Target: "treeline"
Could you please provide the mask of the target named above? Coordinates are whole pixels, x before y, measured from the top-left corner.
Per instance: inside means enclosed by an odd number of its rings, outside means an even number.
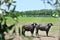
[[[27,11],[20,11],[22,12],[16,11],[12,13],[12,11],[11,11],[5,16],[9,16],[7,15],[11,16],[15,16],[18,17],[16,16],[28,17],[42,17],[40,16],[46,17],[50,17],[54,15],[57,15],[57,13],[60,17],[60,14],[55,10],[48,9],[50,10],[46,9],[41,9],[43,10],[39,10]]]
[[[37,16],[39,17],[42,16],[52,16],[53,12],[52,14],[52,10],[42,9],[44,10],[36,10],[30,11],[20,12],[21,14],[21,16],[35,16],[33,17]]]

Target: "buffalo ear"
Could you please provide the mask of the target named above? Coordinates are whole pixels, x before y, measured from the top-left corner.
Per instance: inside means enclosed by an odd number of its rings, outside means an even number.
[[[34,24],[37,25],[37,23]]]
[[[34,22],[33,24],[30,25],[34,26]]]
[[[30,24],[33,25],[35,24]]]
[[[35,26],[38,24],[36,23],[31,24],[34,26]]]
[[[48,23],[48,26],[53,26],[53,24],[52,23]]]
[[[51,25],[53,26],[52,22]]]

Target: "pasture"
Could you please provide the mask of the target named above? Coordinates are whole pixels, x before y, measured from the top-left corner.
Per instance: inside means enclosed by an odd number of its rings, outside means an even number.
[[[7,19],[7,24],[8,26],[14,23],[16,23],[15,27],[16,25],[16,28],[17,30],[19,26],[20,28],[20,34],[22,30],[21,28],[23,24],[30,24],[34,22],[38,23],[39,24],[40,24],[53,23],[53,25],[50,30],[48,35],[50,36],[48,37],[46,37],[46,35],[45,31],[39,31],[39,35],[41,36],[37,37],[35,35],[35,30],[34,33],[34,37],[31,37],[31,33],[29,32],[24,33],[26,34],[26,37],[23,37],[21,33],[20,37],[19,35],[18,38],[15,34],[16,38],[15,36],[14,40],[58,40],[59,28],[59,26],[60,22],[58,21],[60,21],[59,18],[47,17],[18,17],[17,20],[19,22],[17,22],[13,19],[10,17],[6,17]],[[12,30],[13,30],[13,29],[12,28]],[[18,34],[18,33],[17,32],[17,34]],[[7,37],[8,37],[8,36],[7,35]]]

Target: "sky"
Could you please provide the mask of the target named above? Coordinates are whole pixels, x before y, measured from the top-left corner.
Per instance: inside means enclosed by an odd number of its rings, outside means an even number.
[[[16,2],[16,10],[21,11],[33,10],[37,10],[46,9],[54,9],[51,5],[46,3],[44,5],[43,1],[39,0],[15,0]]]
[[[16,9],[14,10],[19,11],[24,11],[35,10],[48,9],[54,9],[54,7],[53,7],[49,4],[45,3],[44,5],[43,1],[39,0],[14,0],[16,1],[15,6],[16,4]],[[12,6],[11,9],[13,8]],[[4,6],[3,8],[5,8]]]

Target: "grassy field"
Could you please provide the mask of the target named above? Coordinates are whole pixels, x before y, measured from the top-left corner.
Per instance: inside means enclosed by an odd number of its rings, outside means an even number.
[[[59,24],[59,19],[58,18],[48,17],[18,17],[18,20],[17,18],[19,25],[28,24],[30,24],[34,22],[38,23],[39,24],[44,24],[49,23],[53,23],[54,27],[53,25],[52,29],[53,27],[52,32],[55,28],[59,28],[57,27]],[[8,17],[7,20],[7,24],[9,25],[15,23],[15,19],[14,21],[13,19]]]
[[[14,23],[15,23],[21,28],[22,25],[25,24],[30,24],[34,22],[38,23],[39,24],[44,24],[49,23],[53,23],[54,26],[52,26],[49,32],[49,35],[54,36],[58,36],[59,30],[59,24],[60,24],[59,20],[60,22],[59,18],[47,17],[18,17],[17,21],[18,20],[17,24],[15,20],[9,17],[5,17],[7,18],[7,24],[10,25]],[[23,40],[33,40],[31,39],[36,40],[40,40],[40,37],[39,39],[35,38],[37,39],[29,37],[24,37],[24,39]],[[45,35],[45,32],[40,31],[39,34],[41,35]],[[45,39],[49,40],[45,37],[46,38],[42,37],[41,37],[41,40],[47,40]],[[51,39],[51,38],[48,39],[54,40],[54,38]],[[28,34],[27,32],[26,35]],[[29,34],[30,34],[30,33],[29,32]],[[29,39],[27,39],[27,38],[28,38]],[[55,40],[56,40],[56,39],[55,38]]]

